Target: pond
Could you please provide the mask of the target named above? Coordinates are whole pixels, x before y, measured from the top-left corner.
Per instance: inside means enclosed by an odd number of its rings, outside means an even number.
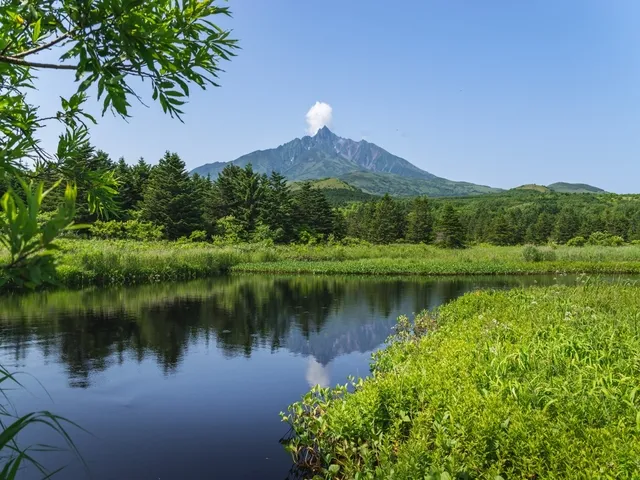
[[[27,389],[15,389],[8,394],[19,413],[46,409],[73,420],[88,431],[69,429],[86,463],[86,467],[68,451],[44,454],[40,457],[48,468],[67,467],[55,478],[84,479],[286,479],[292,463],[278,441],[288,430],[277,415],[315,384],[332,385],[345,382],[349,375],[367,376],[371,352],[382,346],[399,315],[431,309],[472,290],[483,288],[506,288],[536,284],[576,283],[575,276],[404,278],[383,278],[257,275],[228,277],[184,283],[71,291],[57,291],[0,298],[0,362],[7,370],[26,372],[18,377]],[[57,443],[57,437],[43,429],[31,429],[20,438],[21,446],[39,443]],[[24,469],[18,478],[42,478],[35,469]]]

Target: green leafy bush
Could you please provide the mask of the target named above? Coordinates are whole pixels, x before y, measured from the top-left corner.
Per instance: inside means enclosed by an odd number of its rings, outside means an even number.
[[[321,478],[379,478],[410,479],[457,478],[508,479],[537,478],[634,478],[640,470],[640,393],[638,314],[640,307],[640,286],[589,282],[579,286],[471,293],[440,309],[435,315],[419,314],[414,324],[401,318],[400,329],[387,348],[374,356],[373,376],[333,389],[316,387],[281,416],[292,426],[295,435],[285,445],[295,461]]]
[[[582,236],[576,236],[567,241],[566,245],[570,247],[583,247],[587,242],[587,240]]]
[[[206,231],[202,230],[195,230],[188,237],[189,241],[194,242],[206,242],[207,238],[207,234]]]
[[[612,235],[606,232],[593,232],[589,237],[587,242],[589,245],[606,246],[620,246],[624,245],[624,239],[619,236]]]
[[[216,234],[213,239],[216,245],[228,245],[240,243],[243,230],[243,226],[241,222],[233,216],[230,215],[219,219],[216,224]]]
[[[526,245],[522,251],[522,256],[525,261],[531,262],[554,261],[556,260],[556,252],[552,249],[544,249],[536,247],[532,245]]]
[[[112,220],[110,221],[96,221],[90,226],[89,231],[92,236],[102,239],[125,239],[143,241],[153,241],[163,239],[163,227],[154,224],[150,222],[146,222],[137,220],[129,220],[124,222]]]

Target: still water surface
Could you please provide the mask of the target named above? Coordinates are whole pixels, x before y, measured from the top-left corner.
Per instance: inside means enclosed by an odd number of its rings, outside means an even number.
[[[122,288],[51,292],[0,298],[0,364],[12,371],[28,372],[20,378],[29,391],[15,390],[9,394],[19,413],[46,409],[71,419],[91,433],[71,430],[88,468],[69,453],[48,453],[43,459],[50,468],[68,465],[56,478],[75,479],[283,479],[289,476],[290,460],[278,441],[288,431],[277,415],[315,384],[332,385],[345,382],[349,375],[367,376],[371,352],[382,346],[399,315],[434,308],[469,291],[481,288],[507,288],[534,284],[575,283],[575,277],[533,276],[520,277],[408,278],[403,279],[305,276],[235,276],[203,281]],[[22,445],[56,442],[56,436],[34,428],[20,438]],[[19,477],[28,480],[42,477],[27,469]]]

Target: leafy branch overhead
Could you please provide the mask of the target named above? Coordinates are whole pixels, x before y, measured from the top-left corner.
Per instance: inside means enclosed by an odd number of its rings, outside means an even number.
[[[119,210],[114,200],[119,182],[112,170],[87,168],[88,164],[95,155],[90,145],[89,126],[97,121],[85,110],[90,95],[101,101],[103,116],[108,109],[123,118],[129,117],[132,98],[141,102],[146,95],[159,103],[164,112],[180,119],[192,84],[200,87],[217,86],[221,61],[230,60],[238,47],[230,32],[211,22],[215,16],[230,16],[229,8],[214,4],[214,0],[160,0],[151,2],[140,0],[67,0],[62,1],[0,0],[0,182],[15,187],[2,190],[8,196],[2,204],[1,215],[5,226],[11,213],[10,204],[18,210],[28,207],[16,199],[25,197],[24,177],[34,181],[35,192],[45,190],[38,182],[55,183],[59,181],[68,183],[82,201],[89,205],[91,213],[104,217]],[[60,70],[74,72],[67,79],[77,86],[74,94],[62,99],[58,111],[40,112],[40,108],[29,101],[29,94],[35,88],[36,72],[42,70]],[[57,122],[62,128],[56,151],[46,151],[40,144],[40,130]],[[42,248],[16,254],[23,262],[38,255]],[[7,246],[23,234],[16,229],[14,240],[4,237],[1,242]],[[146,88],[144,95],[139,91]]]

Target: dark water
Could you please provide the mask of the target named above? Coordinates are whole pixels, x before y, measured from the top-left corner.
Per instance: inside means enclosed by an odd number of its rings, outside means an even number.
[[[287,430],[277,414],[314,385],[343,383],[349,375],[366,376],[371,352],[382,345],[399,315],[433,308],[477,288],[504,288],[534,284],[575,283],[574,277],[480,277],[420,279],[317,277],[237,276],[206,281],[72,292],[52,292],[0,299],[0,363],[9,370],[29,373],[19,377],[27,389],[8,392],[19,413],[45,409],[70,418],[91,433],[70,430],[88,466],[88,471],[71,453],[48,453],[40,457],[49,468],[68,466],[55,478],[76,479],[286,479],[291,463],[278,441]],[[57,437],[37,427],[21,436],[21,444],[57,443]],[[35,471],[26,469],[19,478],[42,478]],[[51,399],[36,380],[42,383]]]

